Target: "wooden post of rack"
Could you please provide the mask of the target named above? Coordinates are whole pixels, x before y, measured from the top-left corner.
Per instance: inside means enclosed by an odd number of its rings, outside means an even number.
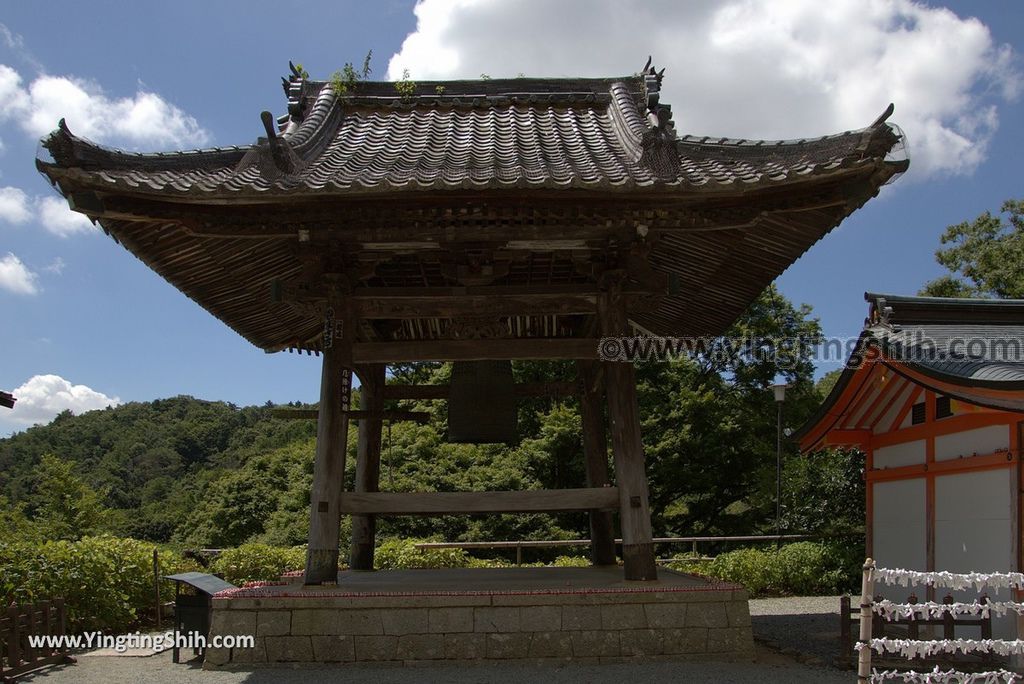
[[[872,559],[868,557],[863,566],[862,588],[860,610],[860,627],[859,640],[862,646],[858,656],[858,682],[869,682],[871,675],[871,651],[874,581],[873,571],[876,565]]]

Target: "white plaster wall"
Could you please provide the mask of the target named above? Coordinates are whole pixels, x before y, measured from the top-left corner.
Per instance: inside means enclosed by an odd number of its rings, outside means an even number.
[[[1006,572],[1016,570],[1015,551],[1013,540],[1013,488],[1015,472],[1011,467],[991,470],[936,476],[935,493],[936,504],[935,551],[936,569],[954,572]],[[993,628],[995,638],[1016,638],[1015,618],[994,619]],[[1012,600],[1010,592],[986,590],[992,600]],[[973,601],[979,595],[974,592],[953,592],[957,601]],[[965,638],[980,638],[980,630],[972,629],[965,632]],[[943,589],[937,599],[946,594]]]
[[[873,555],[879,567],[899,568],[923,571],[927,569],[926,541],[925,478],[910,479],[873,483]],[[909,594],[906,588],[880,585],[877,592],[893,600],[904,601]]]
[[[950,460],[960,456],[983,455],[991,454],[1000,449],[1008,449],[1010,432],[1008,425],[993,425],[935,437],[935,457],[936,461]]]
[[[873,453],[874,468],[887,468],[926,463],[926,440],[916,440],[916,441],[876,448]]]

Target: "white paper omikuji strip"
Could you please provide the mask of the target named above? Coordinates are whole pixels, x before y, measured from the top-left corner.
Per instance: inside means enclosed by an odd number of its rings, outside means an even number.
[[[899,619],[909,619],[916,615],[926,618],[939,618],[948,613],[955,617],[966,615],[979,615],[984,618],[988,618],[990,614],[1000,618],[1011,612],[1024,616],[1024,603],[1008,602],[982,602],[944,604],[931,601],[917,604],[897,603],[887,600],[875,601],[873,611],[888,620]]]
[[[958,651],[965,654],[981,652],[992,653],[1002,656],[1024,654],[1024,640],[974,640],[966,639],[944,640],[917,640],[881,638],[871,640],[870,647],[877,653],[896,653],[907,659],[930,657],[942,653],[954,654]],[[859,642],[853,645],[858,652],[866,645]]]
[[[924,585],[960,590],[973,589],[980,592],[985,587],[997,589],[1017,589],[1024,588],[1024,573],[1017,572],[1007,573],[952,573],[944,571],[925,572],[885,568],[875,568],[872,573],[875,579],[889,585],[909,586]]]
[[[876,670],[872,673],[870,682],[901,681],[908,684],[912,683],[933,684],[1012,684],[1024,681],[1024,677],[1005,670],[975,673],[964,673],[952,670],[940,671],[937,665],[932,672],[920,673],[914,671],[904,672],[892,670],[880,672]]]

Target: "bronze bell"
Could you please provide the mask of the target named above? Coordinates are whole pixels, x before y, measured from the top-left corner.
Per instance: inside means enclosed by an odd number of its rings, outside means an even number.
[[[448,442],[453,443],[513,443],[517,441],[517,410],[511,361],[465,361],[453,363],[448,406]]]

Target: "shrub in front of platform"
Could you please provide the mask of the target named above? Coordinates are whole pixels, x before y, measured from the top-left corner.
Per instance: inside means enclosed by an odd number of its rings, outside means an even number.
[[[224,550],[211,563],[210,572],[222,575],[226,581],[239,586],[246,582],[255,581],[277,581],[284,572],[305,568],[305,546],[289,547],[278,547],[255,543],[251,543]]]
[[[752,597],[788,595],[826,595],[849,591],[859,576],[859,568],[849,547],[836,543],[798,542],[778,548],[758,549],[754,548],[740,549],[723,553],[709,561],[689,562],[685,556],[680,556],[677,562],[669,564],[671,568],[740,584],[746,587]]]
[[[0,600],[5,605],[12,603],[25,604],[63,597],[66,602],[68,629],[73,632],[97,630],[122,633],[149,619],[154,612],[153,544],[132,539],[98,535],[74,541],[62,540],[41,542],[0,542]],[[160,549],[158,558],[160,576],[198,569],[196,564],[171,551]],[[166,601],[173,600],[173,584],[161,581],[162,598]]]
[[[435,568],[461,568],[473,566],[473,560],[465,550],[456,548],[446,549],[430,549],[418,550],[415,545],[426,540],[406,539],[389,539],[380,543],[375,550],[374,559],[375,569],[412,569]]]

